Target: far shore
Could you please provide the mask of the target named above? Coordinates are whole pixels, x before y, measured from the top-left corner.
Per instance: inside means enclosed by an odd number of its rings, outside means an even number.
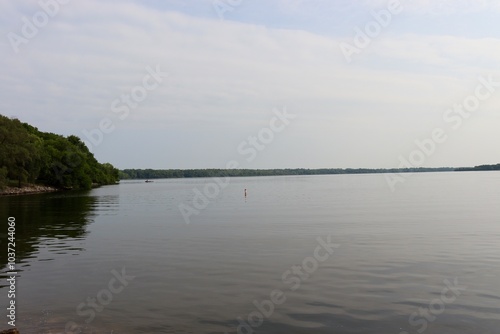
[[[31,184],[29,185],[25,185],[20,188],[16,187],[4,187],[6,188],[0,190],[0,196],[4,196],[23,195],[43,193],[60,191],[61,189],[49,186]]]

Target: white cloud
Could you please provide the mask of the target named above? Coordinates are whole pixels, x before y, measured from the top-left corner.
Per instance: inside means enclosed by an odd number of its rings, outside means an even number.
[[[379,38],[351,64],[346,63],[338,47],[339,39],[296,29],[273,29],[253,24],[197,18],[179,13],[158,11],[130,2],[122,4],[95,1],[72,2],[17,55],[3,45],[4,63],[0,88],[4,95],[2,109],[5,114],[14,113],[42,129],[62,133],[81,133],[81,129],[96,126],[101,118],[109,117],[115,120],[117,128],[127,129],[128,133],[148,129],[159,138],[167,135],[162,133],[174,123],[178,131],[197,135],[209,147],[233,147],[226,141],[253,133],[268,120],[271,109],[285,105],[304,120],[296,124],[294,130],[284,134],[283,147],[290,152],[298,137],[305,139],[302,152],[291,153],[283,162],[312,160],[311,165],[375,166],[392,165],[393,161],[371,160],[375,156],[396,158],[399,153],[387,143],[402,141],[424,132],[440,118],[443,108],[462,96],[475,81],[478,75],[490,73],[499,60],[500,41],[495,39],[474,39],[455,36],[428,36],[392,32]],[[125,121],[119,121],[110,109],[111,102],[141,82],[146,67],[157,64],[170,75],[158,90],[153,91]],[[349,155],[348,149],[339,150],[336,158],[321,153],[324,143],[338,145],[339,141],[352,143],[358,151],[365,145],[371,149],[380,148],[366,160]],[[117,163],[130,167],[133,162],[109,143],[98,148],[98,155],[113,156]],[[200,154],[193,146],[192,166],[213,165],[228,153],[214,154],[211,162],[197,160],[195,155]],[[142,145],[161,151],[162,140]],[[20,28],[10,22],[1,25],[8,30]],[[9,5],[9,16],[18,17],[24,12],[13,13]],[[406,131],[409,120],[416,126]],[[302,154],[309,159],[297,158],[294,154]],[[385,134],[379,127],[388,129]]]

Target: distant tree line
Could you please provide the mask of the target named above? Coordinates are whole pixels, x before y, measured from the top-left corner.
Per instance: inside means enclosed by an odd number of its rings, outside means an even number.
[[[128,169],[120,170],[120,179],[147,179],[170,178],[184,178],[207,177],[224,177],[228,176],[232,177],[255,176],[269,176],[292,175],[317,175],[340,174],[357,174],[380,173],[436,172],[453,171],[454,168],[435,168],[393,169],[369,169],[365,168],[353,169],[326,168],[318,169],[305,169],[301,168],[293,169],[188,169],[184,170],[178,169]]]
[[[62,188],[81,189],[88,189],[95,185],[100,185],[116,183],[119,179],[119,171],[109,163],[100,164],[81,140],[75,135],[66,137],[51,133],[41,132],[36,128],[26,123],[0,115],[0,188],[13,183],[20,187],[25,183],[38,183]]]
[[[500,164],[495,164],[497,165],[483,165],[472,167],[467,167],[457,168],[456,171],[487,171],[500,170]]]

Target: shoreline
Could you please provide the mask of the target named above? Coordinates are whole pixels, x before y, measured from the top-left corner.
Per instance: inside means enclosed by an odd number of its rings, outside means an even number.
[[[60,191],[60,189],[54,187],[41,185],[36,185],[32,184],[30,185],[24,186],[20,188],[16,187],[7,187],[2,190],[0,190],[0,196],[10,196],[23,195],[36,194],[52,192]]]

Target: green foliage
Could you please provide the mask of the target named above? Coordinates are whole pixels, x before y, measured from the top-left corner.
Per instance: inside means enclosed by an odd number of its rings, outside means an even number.
[[[0,189],[2,189],[6,186],[8,181],[7,177],[8,171],[6,167],[1,167],[0,170]]]
[[[33,181],[38,175],[40,168],[40,152],[41,142],[36,136],[28,132],[20,121],[16,119],[10,119],[0,115],[0,167],[7,167],[7,178],[18,181],[18,186],[27,181]]]
[[[20,186],[23,182],[40,182],[61,188],[76,189],[89,189],[94,185],[114,184],[118,181],[118,170],[108,163],[103,164],[99,163],[81,140],[76,136],[64,137],[56,134],[42,132],[28,124],[0,115],[0,185],[12,180],[17,180]],[[7,170],[6,174],[2,179],[2,170]]]

